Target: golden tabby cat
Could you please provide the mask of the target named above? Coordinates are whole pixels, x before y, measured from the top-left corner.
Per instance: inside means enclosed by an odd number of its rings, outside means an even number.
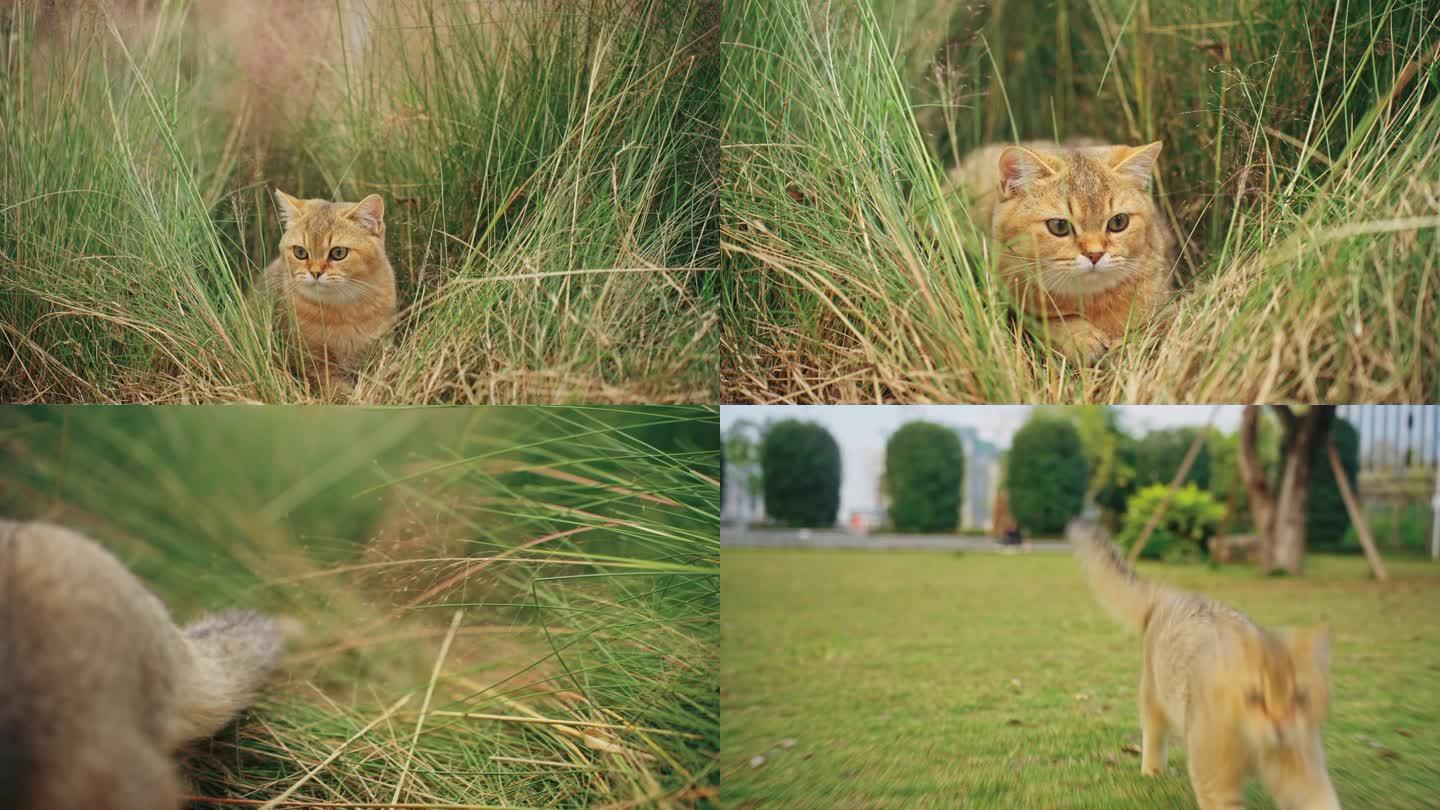
[[[1240,612],[1206,597],[1144,582],[1123,562],[1095,527],[1077,523],[1068,532],[1098,599],[1121,623],[1144,634],[1139,700],[1142,741],[1141,773],[1155,776],[1166,769],[1166,733],[1173,732],[1184,740],[1191,783],[1201,810],[1235,810],[1243,807],[1242,788],[1247,775],[1256,774],[1283,810],[1337,810],[1340,806],[1326,768],[1321,733],[1330,700],[1329,674],[1330,634],[1326,627],[1275,633],[1260,627]]]
[[[1060,146],[1044,142],[984,146],[970,153],[950,174],[969,191],[976,220],[1000,247],[998,272],[1017,308],[1041,321],[1042,336],[1072,360],[1093,361],[1134,326],[1151,316],[1168,298],[1176,255],[1175,237],[1149,195],[1150,176],[1162,146],[1160,142],[1138,147],[1101,145],[1087,139]]]
[[[358,203],[299,200],[277,189],[276,195],[285,229],[280,242],[280,256],[265,269],[266,286],[277,295],[277,304],[286,310],[282,323],[293,323],[316,372],[325,380],[336,372],[353,373],[374,344],[393,326],[396,304],[394,275],[384,248],[384,201],[373,193]]]

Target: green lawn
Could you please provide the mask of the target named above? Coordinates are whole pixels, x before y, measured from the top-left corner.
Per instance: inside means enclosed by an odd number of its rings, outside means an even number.
[[[1102,614],[1069,555],[998,556],[909,553],[726,550],[722,556],[722,800],[726,806],[1073,808],[1194,807],[1180,747],[1171,746],[1170,773],[1158,780],[1141,777],[1138,758],[1139,731],[1135,708],[1140,642]],[[1312,557],[1305,580],[1262,580],[1246,567],[1215,572],[1198,566],[1144,565],[1143,575],[1214,595],[1269,625],[1331,622],[1336,632],[1334,700],[1325,739],[1332,774],[1346,808],[1436,808],[1440,784],[1440,563],[1391,560],[1389,585],[1369,583],[1362,558]],[[1251,786],[1247,807],[1274,807],[1256,784]]]

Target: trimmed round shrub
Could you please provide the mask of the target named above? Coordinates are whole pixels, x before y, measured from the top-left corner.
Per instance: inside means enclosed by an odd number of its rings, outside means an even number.
[[[1007,455],[1006,486],[1011,511],[1018,525],[1032,535],[1053,535],[1061,532],[1069,521],[1081,512],[1088,481],[1088,467],[1082,442],[1077,430],[1069,421],[1044,416],[1033,418],[1017,431]]]
[[[1208,551],[1208,541],[1217,532],[1225,512],[1225,506],[1209,493],[1192,484],[1187,484],[1177,491],[1149,538],[1140,556],[1150,559],[1185,560],[1203,558]],[[1117,542],[1128,551],[1135,543],[1155,510],[1166,498],[1169,488],[1167,484],[1153,484],[1140,490],[1131,498]]]
[[[825,528],[834,526],[838,510],[841,475],[840,449],[828,431],[818,424],[794,420],[786,420],[773,424],[766,432],[760,449],[766,513],[777,523],[794,527]]]
[[[892,435],[887,443],[885,459],[885,484],[890,499],[889,518],[895,529],[904,532],[954,532],[959,522],[965,459],[961,440],[954,430],[934,423],[916,421],[904,425]]]

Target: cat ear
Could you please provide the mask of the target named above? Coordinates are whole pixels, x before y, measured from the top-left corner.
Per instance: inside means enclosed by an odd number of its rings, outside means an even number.
[[[370,194],[342,215],[353,221],[372,234],[379,235],[383,230],[383,224],[384,206],[382,198],[376,194]]]
[[[1287,641],[1294,658],[1311,661],[1321,672],[1328,671],[1333,632],[1329,624],[1289,631]]]
[[[1039,179],[1054,175],[1057,170],[1038,154],[1022,147],[1011,145],[1002,150],[999,157],[1002,197],[1007,199],[1020,191],[1027,185]]]
[[[291,227],[298,219],[305,206],[305,201],[290,196],[277,188],[275,194],[279,207],[282,223],[287,228]]]
[[[1153,170],[1163,146],[1163,141],[1157,141],[1144,146],[1129,148],[1121,148],[1118,155],[1113,159],[1112,167],[1117,173],[1135,180],[1148,189],[1150,184]]]

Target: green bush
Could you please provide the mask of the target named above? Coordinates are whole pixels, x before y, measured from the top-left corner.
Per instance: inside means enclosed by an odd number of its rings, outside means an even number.
[[[1314,450],[1307,508],[1307,544],[1313,547],[1332,546],[1342,543],[1350,529],[1350,519],[1329,461],[1327,445],[1322,442]],[[1353,492],[1357,490],[1359,436],[1354,426],[1345,420],[1337,418],[1332,425],[1330,434]]]
[[[1200,429],[1192,428],[1152,431],[1139,440],[1135,449],[1135,483],[1138,489],[1153,484],[1169,484],[1173,478]],[[1211,480],[1211,460],[1208,444],[1202,446],[1182,484],[1193,484],[1202,489],[1209,489]]]
[[[1187,484],[1177,491],[1149,538],[1141,556],[1150,559],[1194,559],[1204,556],[1209,538],[1216,533],[1226,508],[1209,493],[1192,484]],[[1118,541],[1127,550],[1135,543],[1155,510],[1168,495],[1168,484],[1153,484],[1142,489],[1131,498]]]
[[[964,451],[958,435],[952,429],[933,423],[917,421],[904,425],[892,435],[887,443],[885,461],[885,483],[890,500],[889,517],[896,530],[906,532],[951,532],[958,526],[965,464]]]
[[[786,419],[771,426],[764,436],[761,452],[764,486],[765,507],[769,516],[778,523],[798,527],[829,527],[835,524],[839,503],[841,464],[839,447],[826,429],[818,424]]]
[[[1038,415],[1025,424],[1015,435],[1007,456],[1006,487],[1011,511],[1017,523],[1029,533],[1043,535],[1060,533],[1071,519],[1081,511],[1089,475],[1083,444],[1076,428],[1069,421]]]

